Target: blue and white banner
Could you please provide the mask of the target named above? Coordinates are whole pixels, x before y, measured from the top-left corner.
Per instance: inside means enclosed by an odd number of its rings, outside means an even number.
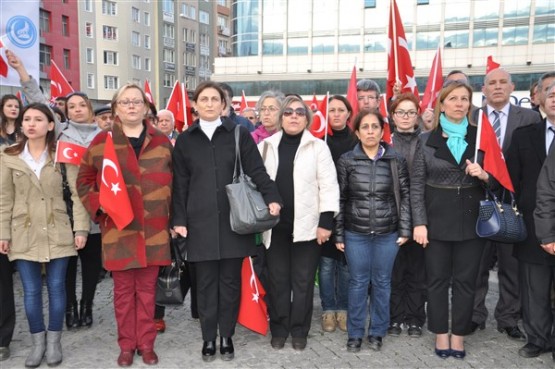
[[[39,56],[40,31],[39,26],[39,0],[0,0],[0,59],[0,84],[10,86],[20,86],[20,82],[19,77],[16,71],[9,67],[2,72],[2,67],[7,61],[5,53],[6,49],[13,51],[23,62],[29,74],[33,76],[38,80],[40,75]]]

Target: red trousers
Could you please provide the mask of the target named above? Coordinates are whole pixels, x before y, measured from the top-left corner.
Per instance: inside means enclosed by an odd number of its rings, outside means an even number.
[[[148,350],[153,349],[155,339],[157,334],[154,322],[155,297],[156,283],[159,270],[159,266],[151,266],[144,268],[133,269],[122,271],[113,271],[112,274],[114,285],[114,304],[118,333],[118,343],[121,350],[131,351],[136,349],[143,350]]]

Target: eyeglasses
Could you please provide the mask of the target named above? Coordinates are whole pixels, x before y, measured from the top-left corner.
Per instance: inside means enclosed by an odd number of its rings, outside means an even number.
[[[401,118],[405,116],[412,118],[416,116],[418,114],[417,111],[412,110],[408,111],[400,110],[398,110],[394,112],[394,115],[399,118]]]
[[[259,109],[260,113],[264,113],[268,112],[273,113],[278,111],[280,109],[274,106],[264,106]]]
[[[146,115],[146,119],[147,119],[153,124],[157,124],[158,122],[158,117],[152,114],[148,114]]]
[[[358,96],[358,101],[371,100],[378,100],[378,97],[370,96],[360,96],[359,98]]]
[[[252,120],[256,120],[256,117],[252,116],[248,117],[246,117],[247,119]]]
[[[136,99],[134,100],[121,100],[117,102],[120,105],[126,107],[130,105],[131,104],[135,106],[141,106],[145,104],[144,100]]]
[[[290,108],[285,108],[282,114],[285,117],[289,117],[293,115],[294,112],[297,116],[305,117],[307,113],[306,109],[302,108],[298,108],[294,109]]]

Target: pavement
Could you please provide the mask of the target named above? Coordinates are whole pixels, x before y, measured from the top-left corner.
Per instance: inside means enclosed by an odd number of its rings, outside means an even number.
[[[443,360],[433,354],[434,336],[425,329],[422,338],[409,338],[405,330],[400,337],[385,337],[381,352],[374,352],[365,344],[359,353],[349,353],[346,349],[347,333],[337,330],[332,333],[323,333],[320,322],[322,312],[318,293],[316,289],[312,327],[309,335],[307,348],[301,352],[293,350],[289,338],[283,350],[273,350],[270,345],[270,334],[263,336],[252,332],[239,325],[233,338],[235,347],[235,360],[226,363],[218,357],[212,363],[204,363],[201,358],[202,339],[199,321],[191,318],[188,296],[183,306],[167,308],[165,318],[167,326],[165,333],[158,335],[155,345],[160,361],[156,368],[374,368],[555,368],[550,352],[537,358],[527,359],[519,357],[517,351],[524,343],[512,341],[495,329],[496,325],[491,315],[486,324],[486,328],[466,338],[467,357],[463,360],[450,358]],[[64,360],[57,368],[118,368],[116,361],[119,351],[113,307],[112,279],[108,277],[98,285],[94,308],[94,323],[92,327],[69,332],[64,330],[62,338]],[[17,322],[11,347],[11,358],[0,363],[0,369],[22,368],[32,345],[23,306],[22,289],[19,276],[15,274],[14,285],[16,300]],[[487,296],[486,305],[491,313],[498,298],[497,275],[493,271],[490,275],[490,291]],[[136,356],[132,368],[147,368],[140,356]],[[47,367],[45,359],[40,367]],[[45,294],[45,306],[48,301]]]

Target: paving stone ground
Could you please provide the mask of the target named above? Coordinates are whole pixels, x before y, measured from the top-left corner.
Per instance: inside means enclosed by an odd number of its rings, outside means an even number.
[[[467,356],[465,360],[448,359],[444,360],[437,358],[433,352],[434,342],[433,335],[425,330],[422,338],[409,338],[405,332],[399,337],[385,337],[381,352],[374,352],[365,345],[359,353],[354,354],[346,351],[347,334],[338,330],[332,333],[324,333],[320,326],[321,308],[316,288],[312,325],[306,350],[299,352],[293,350],[289,339],[284,350],[276,351],[270,347],[270,336],[261,336],[239,326],[233,339],[235,346],[235,360],[226,363],[218,357],[211,363],[203,363],[200,354],[202,343],[199,321],[191,318],[188,296],[183,306],[168,308],[166,312],[167,331],[158,335],[155,346],[161,362],[154,368],[370,368],[555,368],[550,353],[531,359],[522,358],[516,353],[523,343],[510,341],[506,336],[497,332],[495,322],[490,314],[486,329],[468,337],[466,341]],[[113,307],[112,280],[107,277],[99,284],[94,309],[94,326],[73,332],[64,331],[62,339],[64,360],[58,368],[117,368],[116,360],[119,353]],[[30,349],[31,341],[24,312],[20,279],[17,274],[14,281],[16,298],[17,322],[11,349],[12,355],[9,360],[0,362],[0,369],[23,368],[25,359]],[[486,304],[491,313],[498,298],[496,272],[490,274],[490,289]],[[135,356],[134,368],[147,368],[139,356]],[[44,360],[41,367],[48,367]]]

